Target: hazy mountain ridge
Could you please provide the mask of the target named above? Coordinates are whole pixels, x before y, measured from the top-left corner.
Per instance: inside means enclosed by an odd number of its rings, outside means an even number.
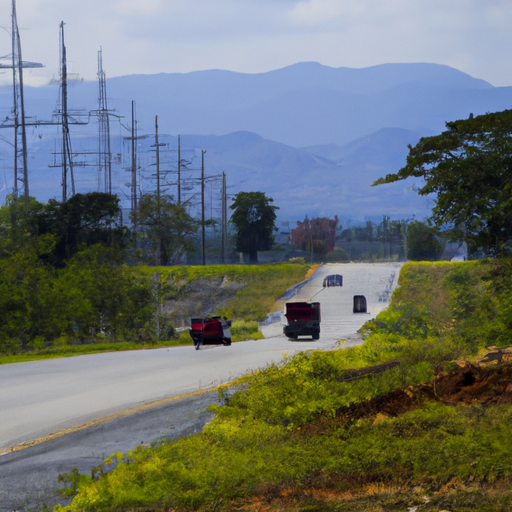
[[[281,217],[302,218],[306,215],[335,215],[359,218],[370,215],[426,215],[430,207],[427,199],[418,197],[412,184],[399,183],[373,188],[369,185],[378,177],[396,171],[404,165],[408,144],[415,144],[421,136],[439,133],[447,121],[509,108],[512,103],[512,87],[499,88],[447,66],[432,64],[386,64],[363,69],[333,68],[308,61],[265,73],[247,74],[218,70],[200,71],[184,74],[133,75],[108,79],[107,84],[109,107],[112,111],[111,126],[113,152],[122,152],[122,138],[130,135],[132,101],[136,104],[137,135],[150,135],[144,151],[151,151],[149,142],[155,131],[155,116],[158,115],[160,137],[176,150],[178,134],[182,134],[182,149],[197,150],[206,149],[206,169],[209,174],[226,172],[231,195],[241,190],[263,190],[275,199]],[[60,170],[50,168],[59,144],[59,127],[29,126],[29,169],[32,193],[40,198],[60,197]],[[59,98],[59,86],[25,88],[26,115],[29,120],[50,120]],[[98,85],[94,82],[74,82],[69,85],[69,108],[73,115],[97,109]],[[70,125],[74,153],[97,151],[97,119],[90,115],[86,126]],[[77,187],[97,187],[101,180],[92,168],[77,168]],[[12,93],[11,87],[0,87],[0,118],[5,119],[11,111]],[[8,144],[3,144],[0,156],[4,163],[5,189],[13,188],[9,168],[12,158]],[[125,199],[128,195],[126,170],[118,164],[113,176]],[[10,130],[3,130],[3,138],[10,138]]]

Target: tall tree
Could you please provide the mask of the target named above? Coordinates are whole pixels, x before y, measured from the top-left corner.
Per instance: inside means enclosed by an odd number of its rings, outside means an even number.
[[[143,260],[149,263],[166,265],[173,261],[180,261],[183,256],[194,252],[194,236],[198,229],[198,222],[188,214],[184,206],[175,203],[172,196],[164,195],[157,197],[157,193],[148,193],[141,196],[138,205],[138,211],[131,215],[139,246],[142,250]]]
[[[5,204],[0,207],[0,257],[6,257],[16,252],[30,243],[36,243],[39,230],[38,227],[38,220],[45,209],[45,204],[38,202],[34,197],[15,197],[12,195],[8,195],[5,200]]]
[[[76,194],[64,203],[60,203],[55,200],[50,200],[37,220],[39,234],[52,234],[56,236],[56,244],[53,254],[49,256],[57,266],[61,266],[80,250],[98,244],[115,248],[119,250],[119,260],[124,256],[123,250],[128,244],[128,230],[122,226],[119,198],[113,194],[97,192],[83,194]]]
[[[424,260],[438,260],[443,252],[444,244],[437,236],[437,230],[426,223],[414,220],[407,225],[406,232],[407,254],[408,259],[417,261]]]
[[[229,206],[234,211],[231,217],[230,222],[236,227],[236,250],[245,253],[249,254],[249,262],[258,262],[257,251],[262,250],[268,250],[272,247],[274,240],[274,236],[276,216],[275,211],[280,208],[271,204],[274,200],[268,197],[262,192],[240,192],[233,199],[233,203]]]
[[[447,229],[452,239],[466,241],[472,250],[480,248],[492,256],[510,252],[510,242],[512,238],[512,109],[475,117],[446,123],[447,130],[436,136],[422,138],[415,147],[410,146],[406,165],[396,173],[377,180],[374,185],[394,182],[412,177],[424,178],[425,182],[418,191],[420,195],[436,194],[431,220],[436,227]]]
[[[63,204],[53,199],[46,203],[41,203],[33,198],[16,198],[8,196],[5,204],[0,209],[0,257],[5,257],[18,251],[28,244],[37,245],[40,258],[46,256],[49,262],[56,266],[61,266],[80,250],[98,244],[119,249],[118,259],[123,259],[123,250],[128,242],[128,233],[126,228],[122,227],[119,198],[111,194],[94,192],[85,194],[76,194]],[[45,239],[46,250],[42,250],[42,240]]]

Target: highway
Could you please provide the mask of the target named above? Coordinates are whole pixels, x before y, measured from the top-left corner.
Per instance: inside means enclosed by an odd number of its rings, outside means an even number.
[[[350,263],[337,265],[323,265],[306,284],[297,288],[293,297],[320,301],[322,314],[320,341],[301,338],[297,341],[289,341],[282,333],[282,325],[278,322],[263,326],[264,340],[234,343],[230,347],[206,346],[197,352],[192,346],[88,355],[0,366],[0,511],[23,505],[24,493],[19,476],[33,474],[30,484],[37,487],[38,474],[45,482],[38,491],[47,505],[57,474],[78,467],[83,471],[95,466],[114,451],[124,451],[157,438],[198,431],[209,416],[205,412],[206,406],[216,400],[215,388],[240,376],[303,350],[316,349],[330,350],[339,347],[339,340],[349,339],[345,346],[361,343],[357,330],[386,306],[398,279],[401,263]],[[365,295],[369,312],[353,314],[353,295]],[[330,274],[342,274],[344,286],[323,288],[323,279]]]

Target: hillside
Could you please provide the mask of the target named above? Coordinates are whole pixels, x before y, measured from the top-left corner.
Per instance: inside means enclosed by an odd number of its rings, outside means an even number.
[[[412,183],[370,189],[369,184],[376,178],[396,171],[404,164],[408,144],[415,144],[421,136],[439,133],[448,121],[508,108],[512,102],[512,87],[498,88],[450,67],[433,64],[388,64],[361,69],[332,68],[309,61],[265,73],[249,74],[212,70],[183,74],[132,75],[110,79],[107,83],[114,167],[113,175],[114,187],[127,207],[129,203],[130,136],[132,101],[135,107],[141,191],[153,188],[155,115],[159,120],[159,133],[167,148],[169,190],[175,194],[177,147],[177,135],[182,134],[182,148],[193,156],[196,182],[201,150],[206,150],[206,171],[208,175],[227,172],[230,196],[240,191],[263,190],[276,200],[281,221],[303,220],[304,216],[337,215],[343,219],[362,220],[367,216],[423,217],[430,212],[430,202],[417,197]],[[58,102],[60,88],[53,86],[25,88],[26,111],[28,120],[30,191],[40,200],[61,196],[60,144],[61,132],[58,126],[48,126]],[[93,111],[97,108],[98,84],[84,81],[69,84],[68,100],[72,121],[70,128],[75,163],[76,185],[79,191],[97,190],[103,183],[97,167],[98,123]],[[8,143],[0,147],[0,156],[4,162],[3,193],[12,191],[12,149]],[[5,120],[11,112],[12,92],[9,86],[0,87],[0,116]],[[3,131],[9,143],[11,129]]]
[[[415,144],[420,138],[420,133],[399,129],[384,129],[340,147],[334,144],[299,148],[269,140],[250,132],[238,132],[220,136],[181,135],[182,157],[191,160],[191,172],[183,171],[182,177],[186,180],[182,192],[186,198],[199,193],[198,179],[201,159],[200,150],[206,147],[205,164],[207,176],[218,176],[224,171],[227,176],[228,193],[232,196],[240,191],[265,191],[279,207],[278,215],[281,220],[303,220],[305,216],[339,216],[345,226],[348,219],[362,219],[366,216],[380,218],[385,214],[399,218],[423,217],[431,211],[428,200],[419,197],[411,184],[398,183],[376,188],[371,187],[372,181],[402,167],[407,155],[407,144]],[[60,196],[60,168],[47,168],[54,159],[54,140],[43,138],[33,143],[34,156],[30,162],[30,166],[38,166],[41,170],[31,174],[31,189],[43,200]],[[142,192],[154,189],[154,136],[139,140],[139,187]],[[176,160],[177,136],[160,135],[159,140],[163,146],[161,156],[162,168],[167,173],[164,179],[165,190],[176,196]],[[98,174],[94,166],[75,168],[77,191],[98,188]],[[116,170],[114,174],[115,186],[114,191],[119,194],[125,206],[129,204],[130,190],[127,170]],[[129,159],[127,145],[118,137],[113,137],[112,147],[127,168]],[[212,199],[217,216],[219,181],[207,187],[207,212],[211,212]],[[96,137],[90,136],[74,139],[74,151],[79,154],[96,143]]]
[[[153,115],[160,114],[163,133],[223,134],[243,130],[257,133],[263,137],[297,147],[315,144],[330,143],[342,144],[385,127],[399,127],[409,129],[443,129],[444,121],[467,116],[469,112],[482,113],[479,109],[493,110],[500,101],[500,90],[481,80],[475,79],[452,68],[433,64],[387,64],[364,69],[334,68],[306,62],[264,73],[246,74],[217,70],[203,71],[185,74],[138,75],[116,78],[109,81],[109,91],[116,104],[122,102],[126,105],[132,99],[136,100],[142,130],[151,131],[153,124]]]
[[[405,510],[470,512],[475,510],[503,512],[510,510],[512,471],[508,462],[512,456],[512,368],[509,313],[512,282],[510,261],[449,264],[409,263],[404,266],[390,307],[366,325],[364,345],[327,352],[311,350],[255,373],[220,392],[225,405],[213,407],[216,416],[202,433],[176,442],[166,441],[110,457],[92,479],[86,475],[68,475],[79,491],[69,506],[55,510],[71,512],[139,509],[153,512],[206,510],[229,511],[360,511]]]

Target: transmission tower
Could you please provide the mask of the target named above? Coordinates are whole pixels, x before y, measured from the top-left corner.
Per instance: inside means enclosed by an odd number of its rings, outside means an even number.
[[[67,63],[66,48],[64,38],[64,24],[63,20],[60,24],[60,74],[61,102],[60,109],[62,132],[62,202],[65,203],[68,196],[68,168],[71,185],[71,195],[75,195],[75,191],[71,143],[69,128],[69,120],[67,100]]]
[[[68,107],[68,85],[67,56],[64,35],[64,27],[65,23],[62,21],[59,26],[60,30],[60,44],[59,51],[60,57],[59,96],[58,103],[52,117],[54,121],[48,122],[37,122],[36,125],[57,125],[61,127],[61,149],[59,154],[61,158],[60,162],[54,161],[54,165],[49,165],[49,167],[60,167],[62,170],[62,202],[65,203],[69,197],[75,195],[74,168],[75,165],[85,166],[84,162],[76,164],[73,160],[69,125],[84,125],[89,123],[89,114],[74,112],[71,116]],[[87,120],[83,121],[77,117],[87,115]]]
[[[98,159],[98,175],[99,185],[101,182],[101,176],[103,172],[104,191],[108,193],[112,193],[112,170],[111,166],[112,160],[111,156],[110,135],[109,113],[107,104],[106,77],[103,67],[102,60],[102,50],[100,46],[98,53],[98,80],[99,84],[98,105],[99,138]]]
[[[2,125],[3,128],[10,127],[14,127],[14,161],[13,192],[14,197],[18,197],[21,192],[27,198],[29,195],[29,181],[28,176],[27,153],[26,124],[23,88],[23,68],[39,68],[44,66],[42,64],[30,62],[26,62],[22,60],[21,44],[17,20],[16,7],[16,0],[12,0],[12,27],[11,31],[12,45],[12,60],[10,64],[0,64],[0,69],[12,68],[13,76],[13,104],[11,115]]]

